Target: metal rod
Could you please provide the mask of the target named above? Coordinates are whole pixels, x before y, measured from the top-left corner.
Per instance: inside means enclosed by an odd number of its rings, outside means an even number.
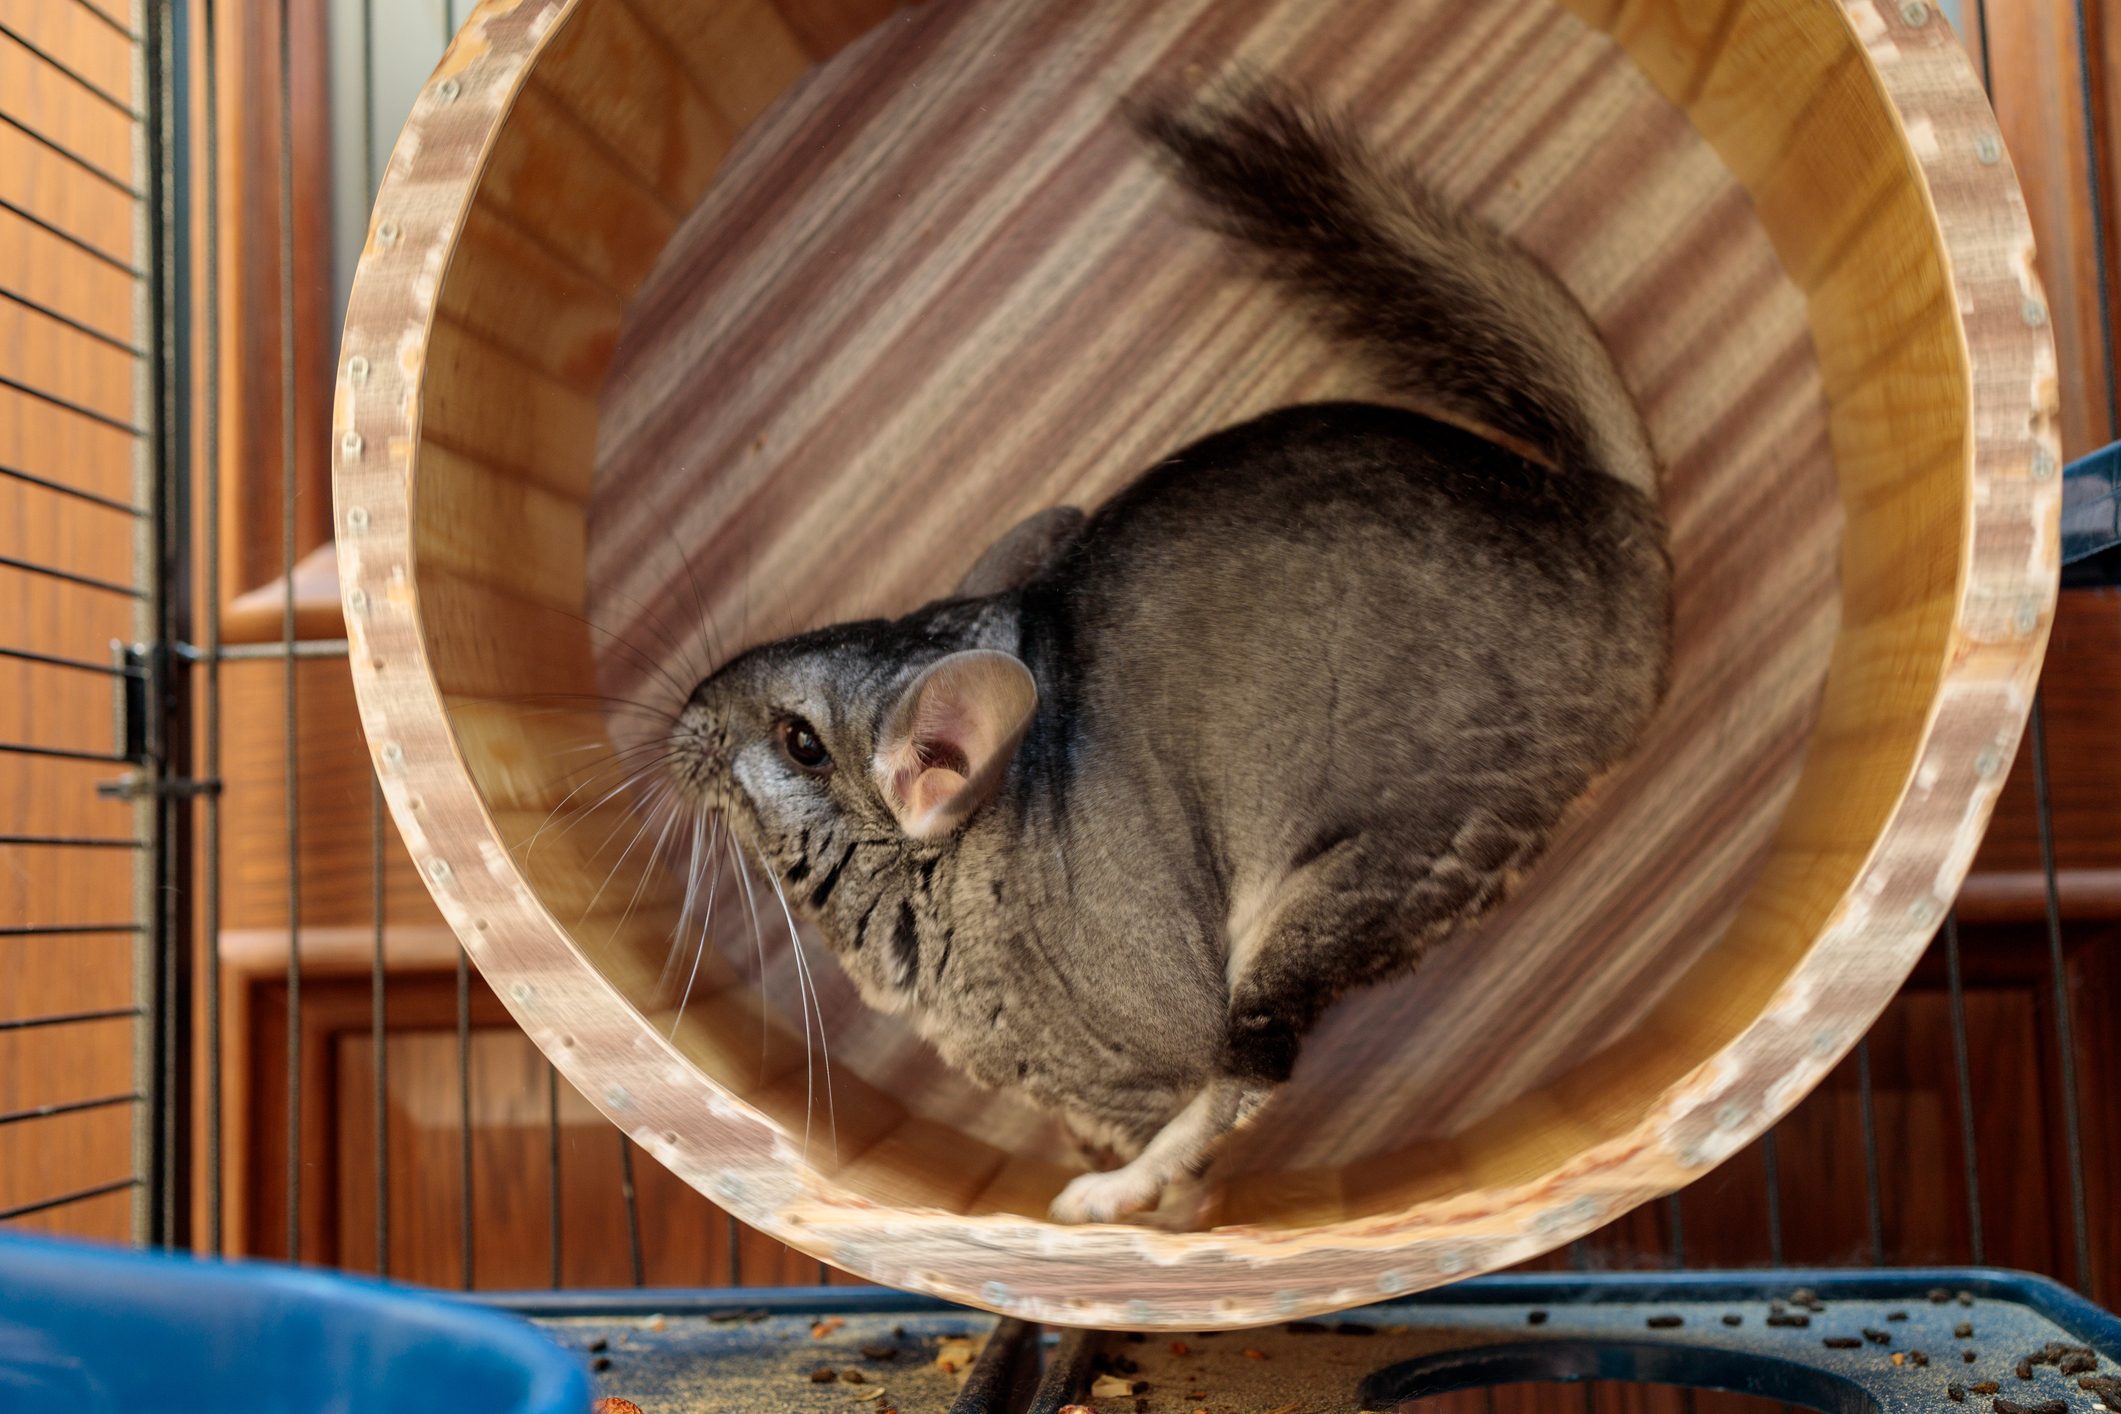
[[[146,676],[143,669],[130,665],[122,666],[76,659],[23,649],[0,646],[0,658],[13,660],[118,678],[140,678]]]
[[[138,838],[111,839],[107,838],[66,836],[47,836],[20,834],[0,834],[0,847],[40,847],[138,850],[145,846]]]
[[[145,279],[145,272],[126,259],[66,230],[15,202],[0,196],[0,209],[60,240],[77,250],[136,280]]]
[[[0,753],[51,759],[73,760],[119,764],[137,764],[135,758],[121,754],[16,743],[0,742]]]
[[[0,1223],[89,1200],[109,1194],[132,1189],[140,1185],[141,1180],[136,1177],[129,1177],[44,1199],[0,1209]]]
[[[1947,915],[1944,932],[1961,1141],[1968,1204],[1969,1258],[1975,1266],[1986,1264],[1984,1226],[1981,1206],[1976,1118],[1969,1053],[1958,930],[1955,912]]]
[[[150,434],[146,428],[6,375],[0,375],[0,386],[50,406],[136,438],[145,438]]]
[[[266,643],[221,645],[215,651],[221,661],[334,659],[346,657],[349,651],[349,640],[343,639],[287,640]]]
[[[201,400],[205,501],[201,571],[204,603],[204,769],[207,780],[221,779],[220,572],[220,497],[219,376],[218,81],[215,0],[201,0],[205,185],[206,199],[202,205],[204,233],[204,363],[207,393]],[[205,932],[206,1169],[208,1249],[215,1257],[224,1253],[223,1206],[224,1184],[220,917],[221,899],[221,799],[216,792],[203,797],[202,921]]]
[[[92,16],[137,45],[139,37],[121,21],[88,0],[75,0],[75,3]]]
[[[12,480],[70,497],[83,503],[117,511],[143,519],[148,515],[147,511],[126,501],[104,496],[11,467],[0,465],[0,477]]]
[[[470,1025],[470,978],[467,952],[460,944],[457,953],[457,1003],[456,1028],[460,1113],[460,1181],[462,1197],[460,1235],[463,1289],[472,1290],[475,1281],[474,1206],[475,1198],[471,1090]]]
[[[45,1118],[92,1111],[137,1103],[144,1098],[138,1091],[69,1102],[47,1104],[0,1113],[0,1127]]]
[[[146,249],[148,280],[136,289],[149,350],[135,408],[149,434],[137,447],[135,500],[151,510],[135,572],[149,592],[139,614],[144,674],[140,743],[145,777],[154,785],[190,778],[190,724],[184,715],[188,681],[173,669],[167,646],[189,636],[189,348],[189,186],[187,134],[188,33],[173,5],[142,6],[146,24],[136,82],[148,116],[136,145],[147,195],[138,215],[137,247]],[[146,1018],[136,1085],[149,1099],[136,1130],[136,1171],[147,1179],[136,1208],[147,1242],[171,1248],[189,1244],[191,1053],[191,915],[184,899],[191,859],[179,796],[160,790],[135,796],[141,827],[154,843],[139,869],[139,916],[150,925],[137,958],[137,995]]]
[[[0,938],[134,934],[143,931],[144,925],[136,921],[123,923],[20,925],[0,925]]]
[[[2101,111],[2096,101],[2094,72],[2090,52],[2085,0],[2075,0],[2073,11],[2080,111],[2086,121],[2090,161],[2085,162],[2086,206],[2091,227],[2093,256],[2090,263],[2099,317],[2098,341],[2106,376],[2102,379],[2108,439],[2121,434],[2121,387],[2117,387],[2109,279],[2106,222],[2102,189],[2100,141],[2094,127],[2094,115]]]
[[[85,90],[136,123],[144,121],[145,115],[131,107],[127,101],[52,54],[3,21],[0,21],[0,34]]]
[[[371,803],[371,900],[373,927],[371,970],[371,1041],[376,1177],[375,1208],[379,1275],[389,1275],[390,1229],[388,1093],[387,971],[385,949],[387,891],[384,864],[384,804],[380,779],[372,776]]]
[[[0,1019],[0,1032],[16,1032],[91,1023],[109,1020],[136,1018],[142,1014],[139,1007],[123,1007],[65,1013],[52,1013],[22,1018]]]
[[[119,336],[113,335],[44,303],[4,287],[0,287],[0,298],[103,344],[136,359],[147,357],[148,351]]]
[[[2031,717],[2039,843],[2044,877],[2048,950],[2070,1191],[2076,1277],[2079,1290],[2089,1291],[2093,1280],[2084,1161],[2078,1100],[2078,1081],[2066,962],[2063,945],[2052,814],[2052,804],[2044,725],[2044,693],[2036,692]]]
[[[283,562],[282,643],[292,645],[295,640],[294,572],[296,563],[296,423],[298,390],[295,361],[293,143],[291,8],[287,0],[278,3],[279,117],[279,195],[280,355],[282,377],[281,516]],[[283,664],[283,716],[285,817],[287,824],[288,1008],[287,1172],[289,1260],[299,1255],[301,1192],[301,983],[300,822],[298,768],[299,721],[296,663],[291,648]]]
[[[372,897],[373,939],[371,966],[371,1012],[376,1169],[375,1208],[379,1275],[388,1275],[390,1267],[387,978],[386,943],[387,893],[384,862],[385,804],[380,777],[372,776],[370,861]],[[375,77],[372,37],[374,0],[361,0],[362,28],[360,78],[364,117],[361,139],[365,188],[372,201],[375,185],[373,114]]]
[[[1867,1236],[1872,1263],[1878,1265],[1885,1263],[1882,1191],[1873,1081],[1868,1035],[1856,1047],[1867,1206]]]
[[[142,599],[146,597],[142,591],[136,587],[39,564],[7,555],[0,555],[0,568],[7,568],[135,599]]]
[[[16,130],[41,146],[51,151],[90,176],[103,182],[136,202],[144,200],[146,196],[127,181],[78,152],[5,112],[0,110],[0,123]]]
[[[631,1142],[624,1132],[614,1128],[619,1154],[622,1196],[626,1219],[630,1273],[632,1285],[639,1288],[645,1284],[645,1271],[639,1207],[633,1167]]]
[[[1776,1130],[1772,1127],[1762,1136],[1762,1147],[1767,1205],[1767,1222],[1770,1264],[1778,1267],[1784,1265],[1783,1218],[1779,1176]]]
[[[556,1069],[548,1064],[546,1068],[547,1090],[549,1205],[548,1217],[549,1233],[549,1278],[551,1287],[556,1290],[562,1286],[562,1208],[560,1156],[559,1076]]]

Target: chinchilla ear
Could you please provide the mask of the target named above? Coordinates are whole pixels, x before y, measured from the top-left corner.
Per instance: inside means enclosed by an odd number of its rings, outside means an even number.
[[[1008,531],[985,552],[960,583],[954,595],[960,598],[982,597],[1022,586],[1052,564],[1073,542],[1086,520],[1083,511],[1073,507],[1056,507],[1033,514]]]
[[[958,827],[995,793],[1032,717],[1038,697],[1034,678],[1021,661],[1005,652],[980,650],[954,653],[929,666],[907,687],[887,718],[872,767],[880,792],[908,837],[925,840],[940,838]]]

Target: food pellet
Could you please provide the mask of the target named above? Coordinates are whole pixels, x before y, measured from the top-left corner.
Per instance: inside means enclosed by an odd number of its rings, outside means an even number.
[[[588,1349],[591,1354],[603,1353],[609,1349],[609,1341],[604,1338],[599,1338],[589,1345]]]
[[[838,1377],[836,1371],[829,1367],[819,1367],[810,1372],[808,1378],[810,1382],[819,1384],[834,1382]]]
[[[1824,1337],[1822,1343],[1825,1347],[1833,1349],[1853,1349],[1860,1348],[1862,1341],[1854,1337]]]
[[[1875,1328],[1862,1328],[1862,1336],[1873,1343],[1882,1345],[1890,1343],[1891,1337],[1889,1333]]]
[[[1684,1324],[1683,1317],[1676,1314],[1660,1314],[1648,1318],[1646,1322],[1647,1327],[1653,1329],[1668,1329],[1680,1327]]]
[[[2097,1361],[2095,1356],[2084,1353],[2075,1353],[2065,1356],[2059,1363],[2059,1371],[2064,1375],[2080,1374],[2097,1369]]]
[[[1333,1328],[1334,1333],[1341,1336],[1360,1337],[1374,1336],[1377,1332],[1376,1327],[1359,1322],[1349,1321],[1339,1321]]]
[[[1932,1288],[1927,1293],[1927,1300],[1933,1304],[1945,1304],[1951,1300],[1951,1293],[1945,1288]]]
[[[2078,1380],[2078,1387],[2096,1394],[2107,1409],[2121,1411],[2121,1379],[2105,1376],[2086,1376]]]
[[[1909,1360],[1918,1367],[1927,1367],[1929,1363],[1929,1358],[1924,1351],[1917,1349],[1908,1352]]]
[[[1185,1341],[1172,1341],[1169,1347],[1173,1355],[1184,1357],[1190,1353],[1190,1348]]]
[[[1296,1321],[1288,1324],[1286,1328],[1291,1334],[1308,1335],[1324,1334],[1329,1333],[1330,1328],[1322,1323],[1311,1321]]]
[[[1964,1362],[1970,1364],[1975,1363],[1978,1357],[1977,1352],[1971,1349],[1967,1349],[1962,1352],[1962,1358]]]
[[[1891,1362],[1896,1368],[1904,1365],[1906,1357],[1902,1352],[1893,1352],[1891,1358]]]
[[[1966,1398],[1966,1391],[1963,1386],[1956,1384],[1949,1384],[1947,1388],[1947,1396],[1955,1403],[1964,1403]]]
[[[811,1335],[813,1339],[824,1339],[845,1326],[845,1319],[838,1317],[832,1317],[820,1321],[811,1328]]]
[[[2032,1363],[2029,1359],[2021,1358],[2014,1367],[2014,1372],[2020,1381],[2030,1381],[2033,1377]]]
[[[2068,1406],[2063,1400],[2051,1399],[2024,1404],[2005,1398],[1997,1397],[1993,1405],[1996,1414],[2068,1414]]]
[[[1968,1339],[1973,1337],[1972,1322],[1960,1322],[1954,1326],[1954,1337],[1961,1339]]]
[[[1528,1324],[1534,1326],[1544,1325],[1549,1320],[1549,1313],[1543,1310],[1534,1310],[1528,1313],[1527,1320]]]
[[[1264,1361],[1269,1357],[1263,1352],[1255,1348],[1247,1347],[1242,1352],[1245,1358],[1257,1361]]]
[[[1909,1319],[1908,1311],[1902,1310],[1895,1310],[1887,1314],[1886,1319],[1889,1322],[1903,1322]]]
[[[1974,1296],[1970,1291],[1962,1290],[1956,1294],[1956,1300],[1961,1307],[1971,1307],[1974,1303]]]
[[[1991,1380],[1980,1382],[1970,1386],[1971,1391],[1977,1394],[1991,1396],[1997,1394],[2000,1388],[1996,1381]]]
[[[601,1373],[609,1370],[612,1366],[612,1362],[608,1357],[600,1356],[591,1362],[591,1367],[594,1372]]]
[[[851,1369],[840,1372],[839,1377],[842,1382],[857,1385],[866,1383],[866,1376],[858,1369]]]
[[[1742,1324],[1743,1316],[1738,1313],[1726,1313],[1721,1318],[1722,1324],[1728,1327],[1737,1327]]]
[[[1772,1327],[1792,1327],[1799,1328],[1808,1327],[1810,1323],[1809,1316],[1801,1314],[1778,1313],[1771,1313],[1766,1320],[1766,1324]]]
[[[899,1353],[897,1347],[881,1344],[861,1345],[859,1352],[865,1359],[881,1362],[894,1361]]]

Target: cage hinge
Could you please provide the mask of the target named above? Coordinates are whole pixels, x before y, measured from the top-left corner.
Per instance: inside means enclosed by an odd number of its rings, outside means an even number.
[[[134,801],[150,798],[195,798],[220,794],[222,781],[167,774],[162,738],[171,729],[166,712],[159,721],[154,714],[166,682],[166,667],[169,657],[185,658],[185,644],[161,645],[112,641],[112,663],[122,671],[115,679],[114,728],[117,755],[143,765],[119,779],[97,783],[96,794],[102,798]]]

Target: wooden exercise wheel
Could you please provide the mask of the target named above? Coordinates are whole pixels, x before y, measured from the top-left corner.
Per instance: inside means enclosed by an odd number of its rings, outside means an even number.
[[[2024,208],[1990,110],[1945,18],[1920,0],[1334,0],[926,0],[486,0],[430,80],[389,163],[352,295],[335,409],[337,547],[361,711],[392,812],[443,912],[519,1022],[568,1079],[662,1163],[739,1216],[788,1244],[877,1281],[1050,1322],[1186,1329],[1239,1326],[1341,1308],[1523,1261],[1688,1182],[1762,1133],[1851,1049],[1915,963],[1964,875],[2027,716],[2058,580],[2055,364]],[[638,793],[581,786],[654,724],[611,698],[656,705],[735,641],[913,605],[945,592],[997,532],[1042,505],[1092,504],[1185,440],[1277,404],[1368,391],[1359,367],[1189,218],[1116,117],[1127,93],[1242,62],[1307,87],[1546,259],[1600,324],[1666,463],[1677,613],[1673,692],[1636,759],[1603,785],[1513,902],[1415,977],[1351,998],[1327,1017],[1285,1093],[1228,1155],[1217,1227],[1196,1233],[1048,1224],[1044,1209],[1074,1170],[1044,1119],[949,1072],[901,1021],[865,1011],[813,939],[808,1000],[791,931],[732,909],[698,952],[673,952],[684,882],[641,837]]]

